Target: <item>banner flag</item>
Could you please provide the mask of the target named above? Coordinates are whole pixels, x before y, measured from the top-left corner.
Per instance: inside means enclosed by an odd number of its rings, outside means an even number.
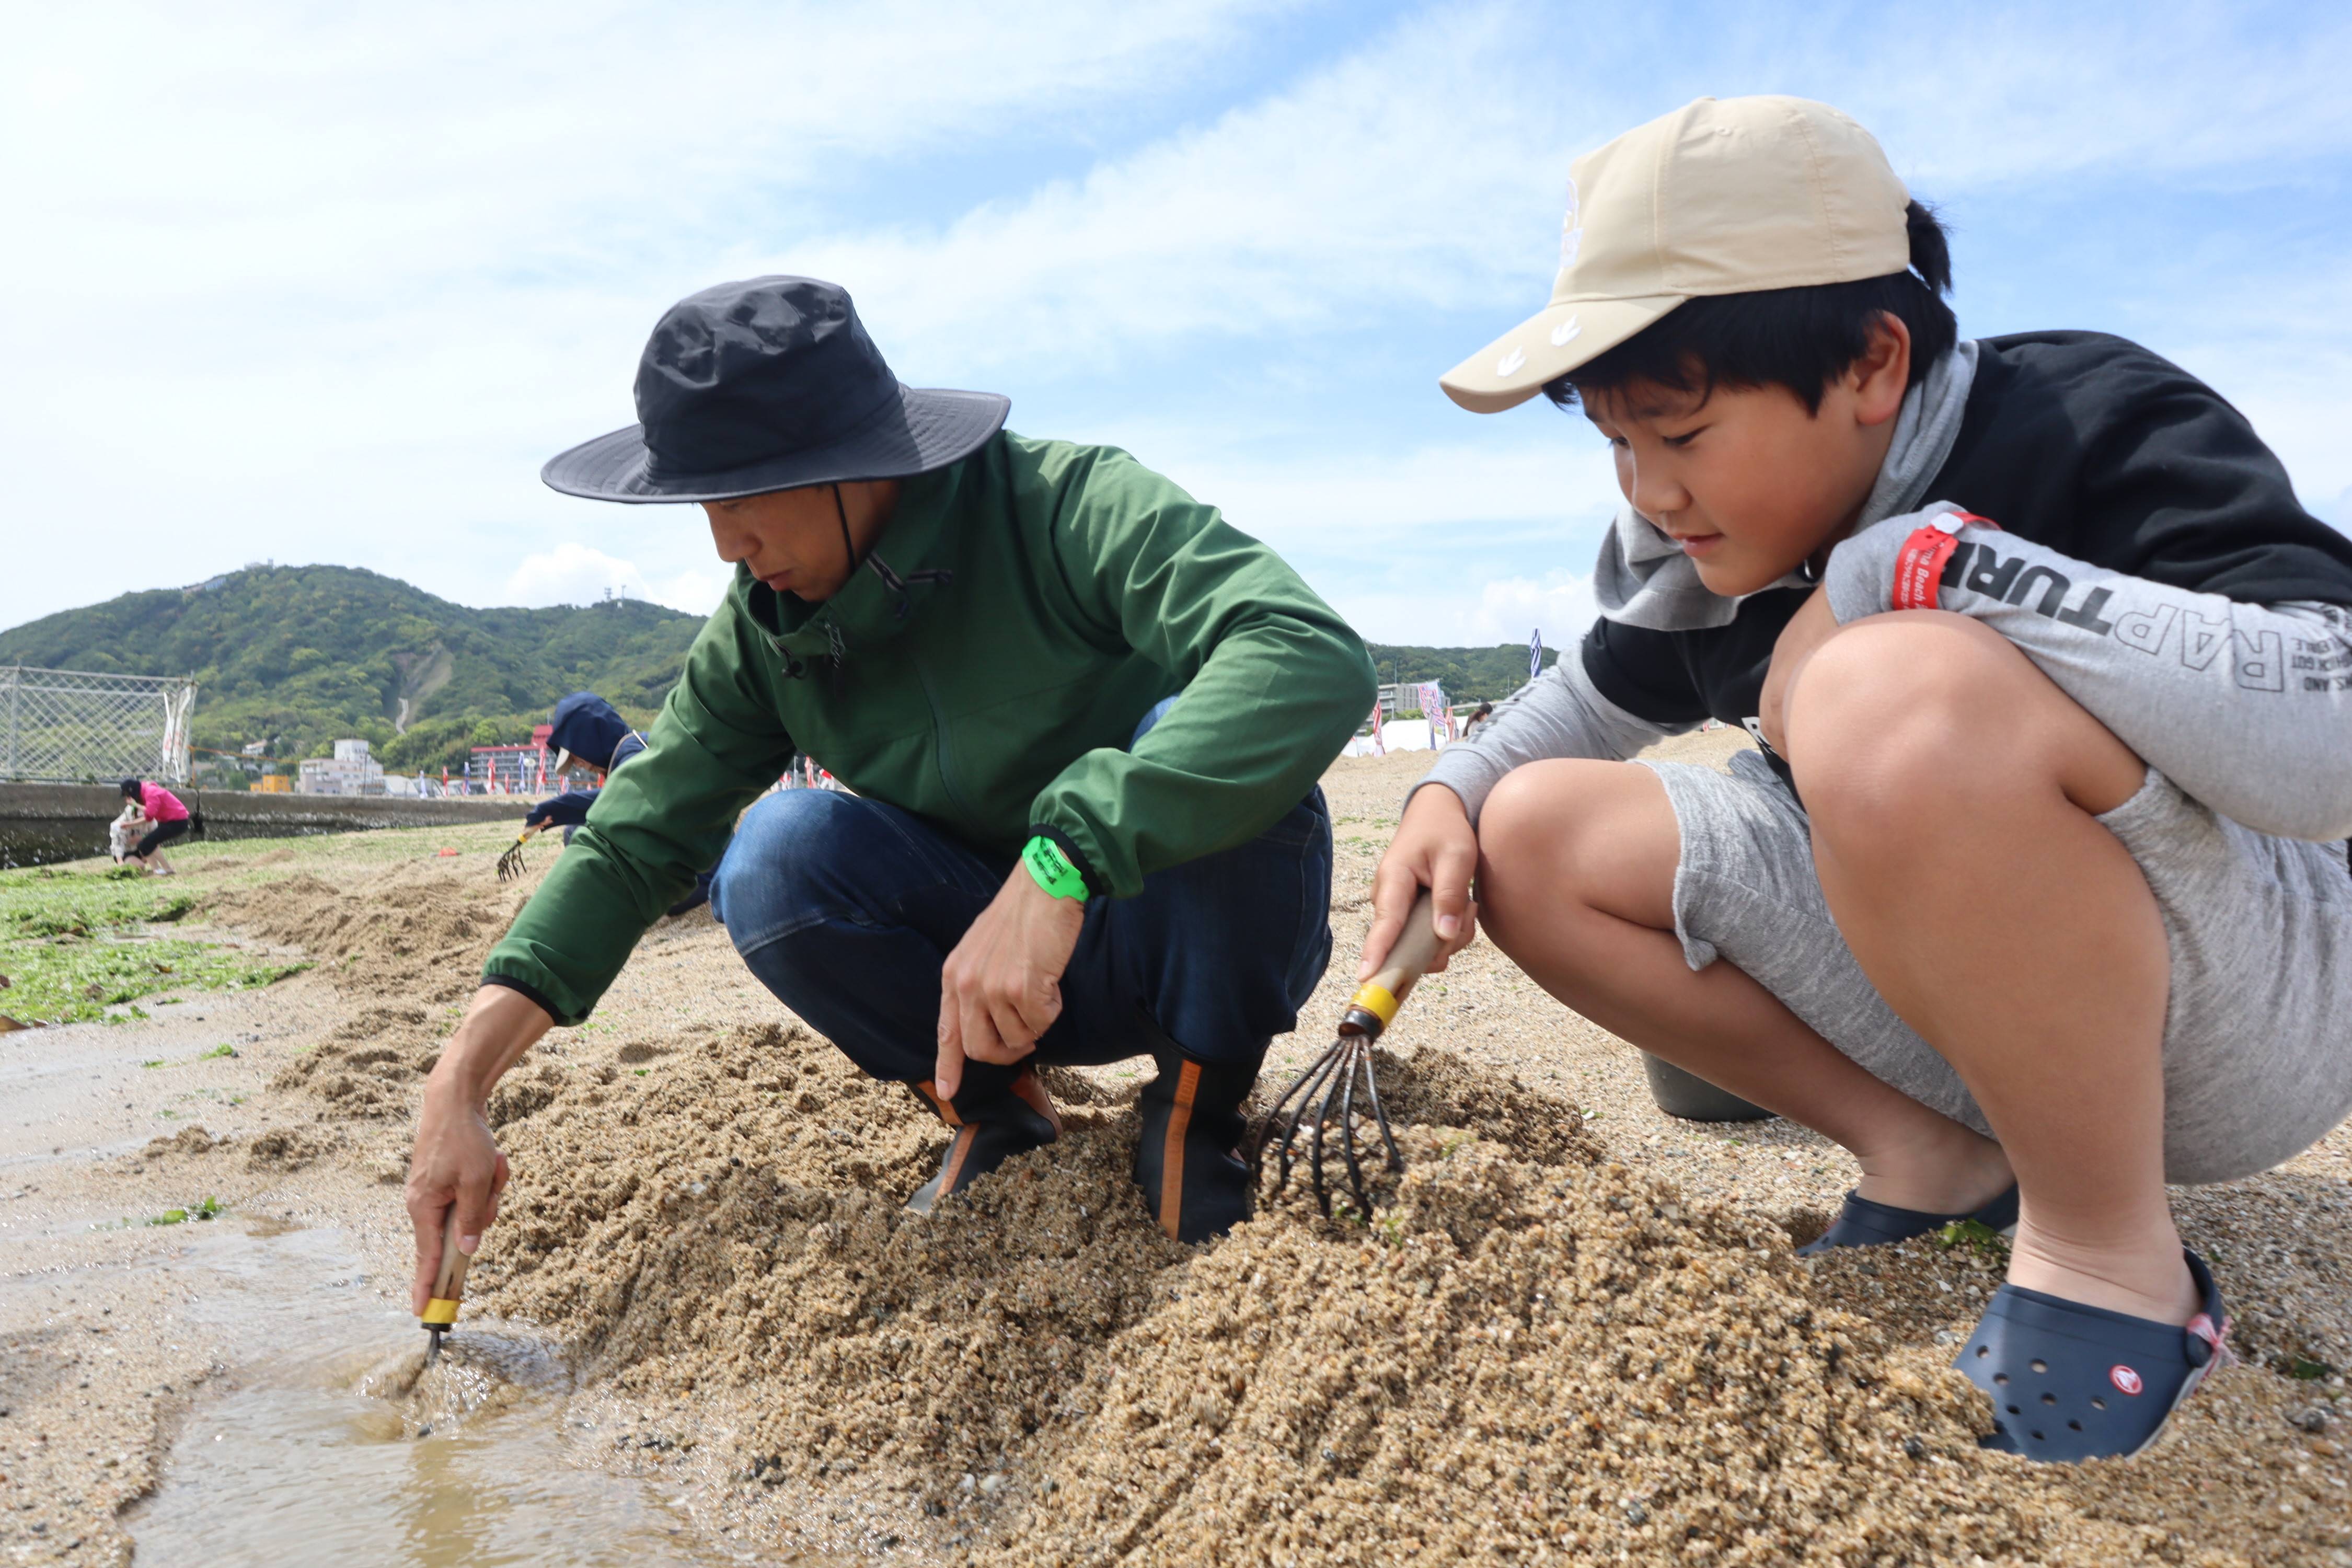
[[[1417,689],[1419,703],[1429,728],[1433,749],[1437,743],[1437,737],[1442,731],[1449,739],[1453,738],[1453,727],[1447,701],[1440,682],[1421,682]]]
[[[1540,676],[1542,665],[1542,647],[1539,626],[1532,632],[1529,646],[1529,681],[1534,680]]]

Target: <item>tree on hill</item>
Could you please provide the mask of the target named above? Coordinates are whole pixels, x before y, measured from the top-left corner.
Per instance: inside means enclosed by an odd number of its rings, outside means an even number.
[[[130,673],[193,675],[201,685],[192,742],[205,752],[234,753],[249,742],[267,742],[275,760],[324,754],[337,737],[367,738],[390,767],[414,769],[462,764],[470,745],[520,741],[567,690],[598,689],[635,722],[650,722],[703,619],[638,600],[615,601],[582,607],[469,609],[373,572],[335,566],[249,567],[194,589],[138,592],[0,632],[0,662]]]
[[[236,755],[247,742],[265,742],[274,763],[325,754],[338,737],[367,738],[388,768],[402,771],[462,767],[471,746],[520,742],[567,691],[596,689],[635,724],[649,725],[678,673],[703,618],[636,600],[545,608],[467,608],[368,570],[320,565],[249,567],[192,588],[138,592],[0,631],[0,663],[152,675],[191,675],[201,684],[192,740],[200,753]],[[1439,680],[1454,702],[1500,699],[1526,679],[1526,647],[1506,644],[1486,649],[1373,645],[1370,650],[1381,682]]]

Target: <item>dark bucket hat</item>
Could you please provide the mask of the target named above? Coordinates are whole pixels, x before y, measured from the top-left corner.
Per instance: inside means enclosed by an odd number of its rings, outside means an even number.
[[[562,493],[621,502],[671,503],[715,500],[825,483],[905,478],[944,467],[974,452],[1001,428],[1010,400],[993,393],[907,388],[898,383],[860,323],[847,291],[832,283],[786,275],[717,285],[688,297],[665,312],[643,352],[634,390],[640,422],[563,452],[542,468],[542,481]]]

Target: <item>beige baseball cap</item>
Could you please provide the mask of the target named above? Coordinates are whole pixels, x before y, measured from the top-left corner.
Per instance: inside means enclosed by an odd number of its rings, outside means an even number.
[[[1630,338],[1691,298],[1850,281],[1903,272],[1909,264],[1906,189],[1872,134],[1827,104],[1791,97],[1761,96],[1719,100],[1706,97],[1620,136],[1573,163],[1559,262],[1549,306],[1440,377],[1452,400],[1475,413],[1499,412],[1528,399],[1546,383]]]

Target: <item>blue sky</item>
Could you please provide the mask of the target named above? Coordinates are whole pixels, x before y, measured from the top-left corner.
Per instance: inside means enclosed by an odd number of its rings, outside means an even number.
[[[0,625],[264,559],[365,565],[467,604],[580,602],[610,585],[704,610],[723,583],[698,513],[567,500],[537,484],[546,456],[626,421],[635,353],[667,303],[719,279],[796,270],[844,281],[904,381],[1007,392],[1017,430],[1124,445],[1282,550],[1370,638],[1427,644],[1570,637],[1589,614],[1585,578],[1615,491],[1597,437],[1542,403],[1481,418],[1444,401],[1434,377],[1547,298],[1569,163],[1609,136],[1697,96],[1788,91],[1832,100],[1876,132],[1901,174],[1952,223],[1964,331],[2094,327],[2137,337],[2206,377],[2252,416],[2315,511],[2352,525],[2352,12],[2339,6],[1383,5],[1174,0],[1161,5],[563,4],[51,6],[16,17],[0,78],[0,171],[11,193],[0,437],[9,475]]]

